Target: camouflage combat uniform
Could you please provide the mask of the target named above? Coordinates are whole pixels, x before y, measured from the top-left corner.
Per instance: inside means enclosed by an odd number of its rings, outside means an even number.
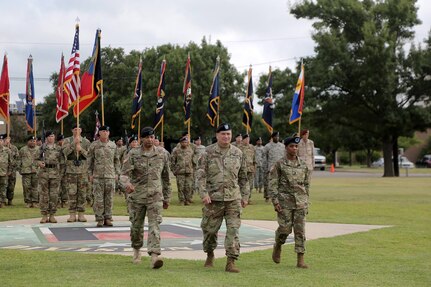
[[[196,146],[198,145],[194,145],[194,153],[193,162],[194,166],[193,181],[194,182],[193,191],[192,193],[194,193],[197,188],[197,178],[196,173],[198,166],[199,161],[204,153],[205,153],[205,149],[206,147],[202,145]]]
[[[191,146],[187,146],[185,149],[180,146],[173,151],[170,159],[171,163],[171,169],[176,178],[178,193],[178,198],[180,203],[189,204],[192,200],[193,178],[193,170],[194,172],[193,163],[193,158],[194,152]]]
[[[249,195],[249,186],[247,180],[247,172],[245,158],[240,149],[231,144],[228,148],[220,148],[217,143],[207,147],[206,152],[202,157],[199,163],[198,174],[198,190],[202,199],[208,195],[211,199],[211,203],[202,207],[203,215],[201,223],[201,227],[203,231],[203,250],[207,253],[212,252],[217,246],[217,235],[223,220],[226,219],[226,229],[225,248],[227,257],[233,259],[238,259],[240,253],[239,230],[241,223],[241,199],[248,201]]]
[[[294,230],[295,252],[304,254],[305,250],[305,221],[308,210],[309,187],[308,170],[306,163],[296,156],[296,160],[289,160],[285,157],[274,165],[270,172],[269,179],[269,193],[274,205],[278,203],[281,207],[282,211],[277,213],[278,221],[279,226],[275,233],[275,242],[280,245],[284,244],[289,234]]]
[[[86,138],[81,137],[80,146],[81,144],[81,150],[79,153],[79,158],[77,159],[76,145],[75,145],[73,136],[64,140],[63,151],[66,164],[66,176],[68,193],[69,203],[69,213],[85,212],[85,204],[88,191],[88,165],[87,160],[90,143]]]
[[[5,146],[1,146],[3,147],[0,147],[0,207],[2,207],[2,205],[6,205],[6,196],[8,181],[8,174],[10,171],[12,167],[11,160],[11,153],[10,149]]]
[[[18,172],[22,175],[22,180],[24,200],[26,204],[31,205],[39,203],[38,186],[38,182],[37,173],[38,167],[36,162],[40,155],[39,151],[40,149],[37,145],[33,148],[29,148],[28,146],[25,146],[20,149],[19,154]]]
[[[262,146],[255,146],[256,158],[256,172],[255,174],[254,185],[258,190],[260,193],[264,183],[264,171],[263,167],[264,161],[264,147]]]
[[[264,171],[265,175],[264,186],[264,197],[265,199],[269,199],[268,187],[268,179],[269,173],[272,167],[278,160],[282,159],[285,155],[285,145],[279,142],[275,143],[274,142],[270,142],[264,146]]]
[[[93,177],[92,188],[94,199],[93,210],[97,221],[99,222],[105,220],[112,220],[113,197],[115,190],[115,180],[120,172],[120,164],[116,146],[112,141],[102,142],[99,139],[90,144],[88,155],[88,173],[89,177]]]
[[[254,181],[254,176],[256,169],[256,155],[254,146],[250,144],[241,144],[239,148],[240,148],[243,153],[243,155],[245,158],[247,170],[247,176],[249,185],[250,193],[250,200],[251,198]]]
[[[17,167],[19,160],[19,152],[18,148],[14,145],[13,144],[9,144],[5,146],[11,150],[11,162],[10,175],[8,176],[8,180],[6,196],[8,200],[8,203],[11,203],[14,197],[14,191],[16,183],[16,175]]]
[[[144,224],[145,216],[148,215],[148,241],[147,250],[149,255],[153,254],[161,255],[160,242],[160,225],[162,221],[162,210],[163,202],[169,203],[171,193],[171,189],[169,175],[169,159],[162,147],[153,147],[151,151],[144,151],[143,148],[136,148],[131,150],[126,157],[123,163],[121,181],[122,185],[127,186],[130,182],[136,190],[128,195],[129,214],[131,225],[130,233],[131,241],[131,246],[135,249],[139,249],[143,246]]]
[[[126,145],[124,145],[120,147],[116,146],[118,157],[119,155],[120,168],[120,172],[121,170],[123,161],[124,161],[126,154],[127,156],[128,150],[128,149]],[[121,194],[123,191],[120,184],[119,183],[119,178],[116,179],[115,187],[115,191]]]
[[[43,215],[52,215],[56,214],[58,201],[60,183],[61,179],[60,165],[65,162],[63,156],[61,149],[58,145],[54,144],[49,144],[45,143],[41,148],[41,156],[37,161],[45,163],[44,167],[40,167],[38,173],[39,195],[39,201],[41,213]]]
[[[298,144],[298,155],[306,164],[307,165],[309,174],[308,175],[308,176],[311,181],[311,176],[314,169],[314,164],[315,166],[314,159],[314,143],[312,140],[308,139],[306,143],[305,140],[301,140]]]

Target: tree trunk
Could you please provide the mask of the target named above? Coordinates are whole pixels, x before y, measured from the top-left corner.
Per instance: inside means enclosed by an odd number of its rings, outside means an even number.
[[[349,166],[352,166],[352,160],[353,162],[352,157],[352,152],[353,151],[349,150]]]
[[[392,142],[390,138],[384,138],[383,141],[383,148],[384,168],[384,172],[383,177],[394,177],[394,172],[392,160],[392,156],[393,146]]]
[[[368,168],[372,167],[371,166],[371,159],[372,153],[371,149],[367,149],[367,156],[366,163]]]
[[[394,169],[394,175],[397,177],[399,177],[399,160],[398,162],[399,157],[398,144],[397,139],[398,141],[398,136],[393,135],[393,148],[392,153]]]

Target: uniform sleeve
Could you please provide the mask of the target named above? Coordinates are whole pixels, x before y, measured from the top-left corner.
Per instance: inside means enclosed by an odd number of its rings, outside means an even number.
[[[250,193],[250,187],[248,182],[247,171],[247,166],[245,156],[243,153],[241,156],[241,164],[238,175],[238,181],[240,189],[242,199],[246,201],[250,200],[249,199]]]
[[[22,168],[22,153],[23,155],[22,148],[20,151],[19,149],[18,156],[16,163],[17,170],[21,175],[22,170],[21,172]]]
[[[122,170],[121,168],[120,182],[124,187],[130,184],[130,179],[132,170],[134,169],[133,158],[134,157],[131,157],[130,153],[127,153],[123,161]]]
[[[272,200],[272,202],[274,205],[279,203],[278,196],[278,191],[279,187],[278,185],[280,173],[279,174],[280,165],[278,161],[273,167],[269,173],[268,184],[268,192],[269,196]]]
[[[307,193],[308,196],[309,194],[310,181],[309,174],[309,170],[307,166],[306,168],[305,175],[304,186]]]
[[[88,158],[89,146],[90,148],[91,144],[87,139],[84,139],[81,143],[81,150],[80,152],[83,157]]]
[[[175,149],[172,153],[171,157],[170,158],[170,168],[172,171],[175,176],[176,174],[175,175],[176,166],[177,156],[177,152]]]
[[[267,145],[266,145],[263,150],[263,154],[262,158],[263,162],[263,168],[265,172],[268,172],[268,150]]]
[[[88,150],[87,156],[88,170],[88,176],[93,176],[94,162],[94,144],[91,144]]]
[[[206,180],[208,167],[207,164],[207,160],[208,154],[205,152],[199,159],[196,173],[197,183],[197,191],[202,199],[207,196],[208,196],[208,192],[206,192]]]
[[[162,187],[163,197],[165,202],[169,202],[171,194],[170,176],[169,175],[170,171],[169,164],[169,158],[167,154],[165,153],[163,153],[164,157],[164,166],[162,172]]]
[[[115,148],[114,157],[114,164],[115,174],[116,176],[120,174],[121,172],[121,166],[120,157],[120,153],[119,149]]]

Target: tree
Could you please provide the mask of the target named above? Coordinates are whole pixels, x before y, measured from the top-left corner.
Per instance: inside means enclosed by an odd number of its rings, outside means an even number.
[[[313,38],[316,43],[316,55],[312,60],[312,85],[309,89],[318,101],[324,115],[337,115],[330,120],[336,125],[340,125],[354,129],[369,137],[374,137],[381,142],[385,161],[384,176],[395,176],[398,171],[398,151],[397,144],[399,136],[411,136],[415,130],[423,130],[431,125],[431,120],[427,108],[415,105],[425,95],[411,92],[413,81],[405,81],[411,77],[423,77],[423,74],[414,76],[412,72],[415,67],[405,52],[405,44],[414,37],[413,26],[420,23],[417,17],[417,8],[414,0],[396,0],[374,1],[338,0],[334,1],[324,0],[310,1],[306,0],[293,6],[290,11],[295,17],[315,20]],[[391,165],[391,157],[395,158]]]

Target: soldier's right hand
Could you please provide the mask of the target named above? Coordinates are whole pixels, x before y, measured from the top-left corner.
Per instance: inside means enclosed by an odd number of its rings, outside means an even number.
[[[202,200],[203,204],[206,205],[210,204],[211,203],[211,199],[209,195],[206,195]]]
[[[81,139],[80,136],[76,136],[74,139],[74,143],[77,144],[79,144]]]
[[[275,204],[274,205],[274,210],[277,212],[282,212],[282,209],[279,203]]]
[[[78,145],[77,143],[75,148],[77,152],[80,152],[81,150],[81,146],[79,142]]]
[[[131,184],[128,184],[126,187],[126,191],[127,193],[131,193],[135,191],[135,187]]]

